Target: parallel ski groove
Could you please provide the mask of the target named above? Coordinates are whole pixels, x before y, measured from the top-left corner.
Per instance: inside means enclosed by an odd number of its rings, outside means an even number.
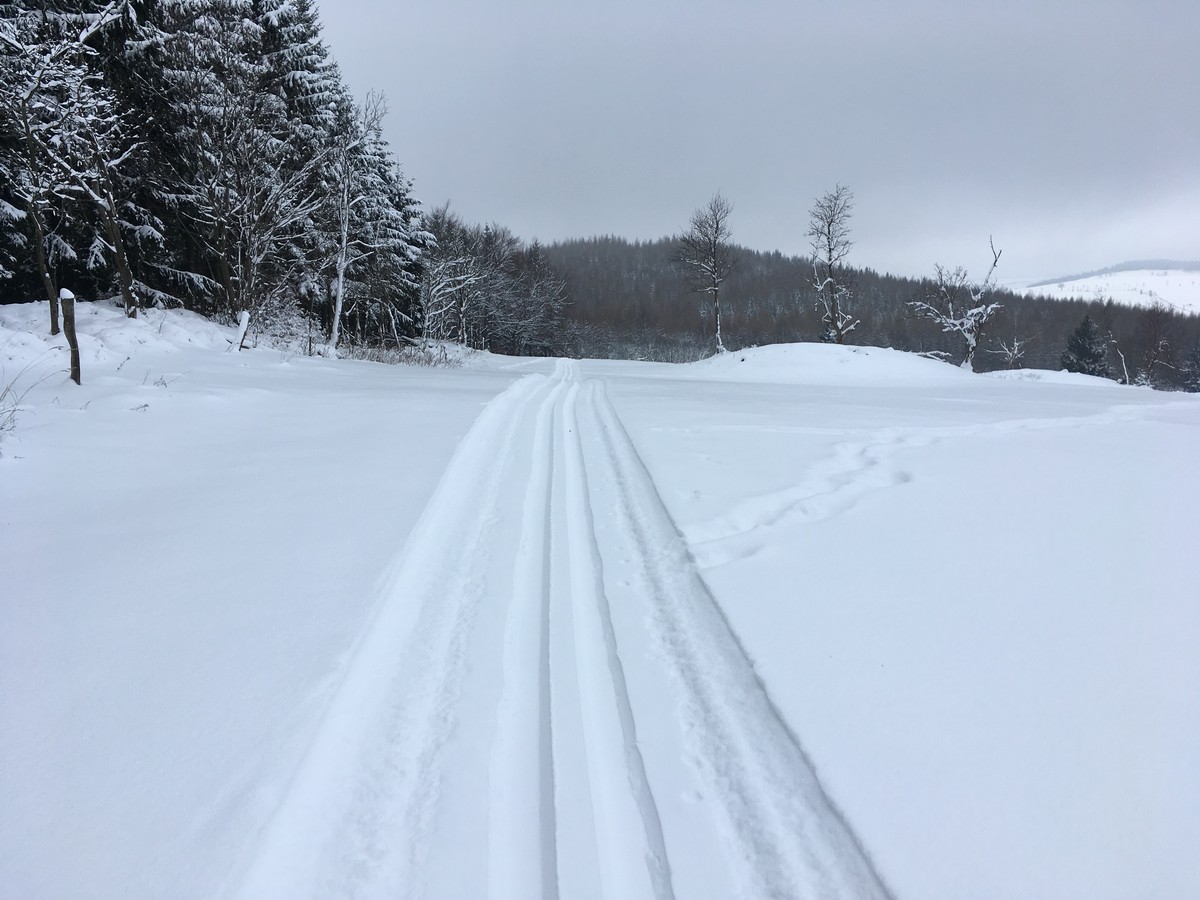
[[[650,606],[648,618],[664,648],[687,722],[683,732],[690,742],[688,753],[718,799],[734,854],[729,864],[740,871],[746,896],[881,898],[890,895],[852,831],[825,792],[802,748],[775,708],[725,618],[701,579],[601,383],[592,385],[592,409],[611,467],[610,478],[620,491],[619,510],[635,550],[639,551]]]
[[[567,386],[558,380],[538,409],[534,432],[531,471],[524,498],[519,545],[504,636],[503,685],[497,716],[497,731],[490,761],[489,844],[489,896],[496,898],[558,897],[549,660],[549,611],[551,599],[551,510],[556,438],[553,429],[555,410]],[[516,822],[538,822],[537,829],[515,828]]]
[[[676,892],[716,891],[724,896],[886,898],[888,892],[828,796],[703,582],[601,383],[580,381],[576,362],[560,360],[551,378],[529,375],[488,404],[462,443],[391,573],[307,752],[244,869],[236,897],[434,897],[449,891],[494,899],[585,897],[673,900]],[[457,843],[466,827],[474,840]]]
[[[593,807],[597,814],[597,837],[601,852],[601,875],[607,897],[651,896],[664,900],[674,896],[660,818],[645,772],[623,670],[615,640],[595,534],[577,410],[580,387],[575,382],[565,400],[562,432],[564,441],[568,540],[570,553],[571,591],[580,667],[579,685],[592,696],[579,698],[585,707],[584,723],[589,745],[589,771],[593,784]],[[632,858],[635,851],[629,840],[640,842],[641,859]],[[632,798],[633,810],[624,808]],[[601,716],[608,733],[601,729]]]
[[[486,535],[494,522],[502,469],[488,464],[499,446],[502,457],[512,455],[524,413],[547,388],[545,377],[533,376],[520,380],[488,405],[459,447],[381,594],[381,602],[354,650],[341,683],[288,790],[268,825],[234,895],[248,898],[323,896],[420,896],[420,863],[441,780],[435,764],[455,722],[454,704],[466,661],[462,655],[475,609],[482,597],[477,568],[462,566],[459,561],[487,555]],[[477,499],[464,516],[463,495]]]

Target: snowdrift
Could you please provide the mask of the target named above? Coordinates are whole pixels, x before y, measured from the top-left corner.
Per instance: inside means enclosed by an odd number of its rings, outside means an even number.
[[[1015,381],[1113,388],[1115,382],[1111,379],[1071,372],[1065,370],[1057,371],[1034,369],[1013,369],[982,373],[982,377],[1003,381]]]
[[[680,368],[682,375],[707,379],[736,382],[826,385],[873,384],[956,381],[970,375],[955,366],[909,353],[885,348],[858,346],[843,346],[815,343],[795,343],[771,345],[724,353]]]
[[[184,348],[223,350],[231,347],[236,330],[184,310],[142,310],[137,319],[129,319],[117,305],[101,302],[76,301],[76,328],[85,380],[89,377],[89,366],[118,366],[124,360],[145,352],[175,352]],[[42,301],[22,304],[0,305],[0,363],[11,379],[18,370],[27,369],[42,374],[67,365],[68,346],[63,333],[53,336],[48,333],[49,303]]]

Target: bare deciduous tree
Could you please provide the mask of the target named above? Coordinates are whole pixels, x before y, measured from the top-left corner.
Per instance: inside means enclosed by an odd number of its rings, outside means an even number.
[[[846,337],[859,323],[849,314],[850,284],[844,262],[852,246],[849,224],[853,207],[853,192],[847,187],[838,183],[834,189],[815,199],[810,215],[810,224],[806,235],[810,238],[813,255],[813,270],[817,309],[823,311],[826,340],[843,345]]]
[[[425,219],[425,227],[434,238],[426,255],[420,297],[422,335],[423,341],[453,341],[466,345],[468,338],[467,324],[473,313],[473,302],[486,275],[476,261],[466,225],[445,204],[431,212]]]
[[[1134,357],[1138,365],[1138,370],[1133,383],[1154,387],[1160,384],[1167,370],[1175,370],[1172,348],[1176,338],[1169,308],[1160,300],[1156,299],[1150,306],[1137,311],[1138,325],[1134,338]]]
[[[980,282],[969,282],[966,269],[960,266],[951,271],[940,265],[936,265],[934,283],[923,300],[908,303],[914,311],[938,325],[943,332],[957,334],[964,340],[964,356],[960,367],[973,371],[973,360],[985,326],[1002,307],[1001,303],[985,301],[993,290],[995,273],[1002,251],[997,251],[990,237],[989,246],[993,255],[993,261],[985,279]]]
[[[1016,367],[1018,362],[1024,358],[1029,340],[1014,337],[1010,342],[1002,340],[998,341],[999,349],[989,349],[987,352],[1000,356],[1005,360],[1005,368],[1010,370]]]
[[[355,216],[359,208],[370,201],[370,179],[373,174],[363,148],[380,130],[388,108],[382,94],[370,92],[361,108],[357,106],[340,122],[341,129],[332,148],[330,163],[334,181],[331,204],[335,225],[335,255],[333,264],[332,303],[333,309],[329,340],[325,351],[327,355],[336,355],[345,303],[347,270],[356,262],[367,257],[378,248],[355,231]]]
[[[708,202],[693,213],[688,230],[679,239],[677,260],[684,270],[689,287],[694,293],[706,293],[712,296],[716,345],[719,352],[724,352],[721,324],[720,290],[723,283],[735,266],[736,260],[731,238],[729,219],[732,212],[732,204],[718,192]]]

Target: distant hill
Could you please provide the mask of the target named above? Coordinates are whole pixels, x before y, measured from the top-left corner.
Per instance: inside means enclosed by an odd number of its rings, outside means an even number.
[[[1168,260],[1144,260],[1127,262],[1098,271],[1029,283],[1019,289],[1028,294],[1039,294],[1055,299],[1111,300],[1125,305],[1145,307],[1160,303],[1178,312],[1189,314],[1200,314],[1200,263]]]
[[[1174,260],[1157,259],[1129,261],[1102,269],[1071,275],[1047,279],[1031,283],[1028,287],[1033,288],[1065,282],[1075,281],[1100,276],[1139,271],[1162,270],[1176,270],[1186,272],[1200,272],[1200,262],[1194,261],[1190,262]]]

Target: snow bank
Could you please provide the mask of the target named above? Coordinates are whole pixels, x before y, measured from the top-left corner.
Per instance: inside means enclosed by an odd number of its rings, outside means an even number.
[[[126,359],[146,351],[172,353],[185,348],[223,350],[230,346],[235,331],[185,310],[142,310],[137,319],[129,319],[119,307],[101,302],[76,301],[76,329],[80,347],[84,379],[89,377],[89,366],[116,366]],[[26,369],[41,375],[67,365],[68,348],[65,335],[49,335],[49,303],[43,301],[21,304],[0,305],[0,364],[12,379],[18,371]]]
[[[815,343],[793,343],[772,345],[719,354],[704,360],[678,367],[680,375],[721,381],[788,384],[835,385],[955,381],[967,375],[957,367],[909,353],[877,347],[843,346]]]
[[[48,337],[49,312],[45,303],[0,306],[0,363],[23,395],[13,430],[0,438],[0,895],[7,897],[213,897],[268,813],[377,598],[376,582],[398,554],[450,456],[484,404],[513,380],[511,375],[296,357],[273,350],[225,351],[234,331],[181,311],[145,311],[134,321],[105,304],[79,303],[79,333],[85,350],[82,386],[67,379],[65,341]]]
[[[982,373],[983,377],[1003,381],[1039,382],[1049,384],[1062,384],[1111,388],[1115,384],[1114,380],[1078,373],[1073,373],[1065,370],[1055,371],[1035,369],[1014,369]]]

